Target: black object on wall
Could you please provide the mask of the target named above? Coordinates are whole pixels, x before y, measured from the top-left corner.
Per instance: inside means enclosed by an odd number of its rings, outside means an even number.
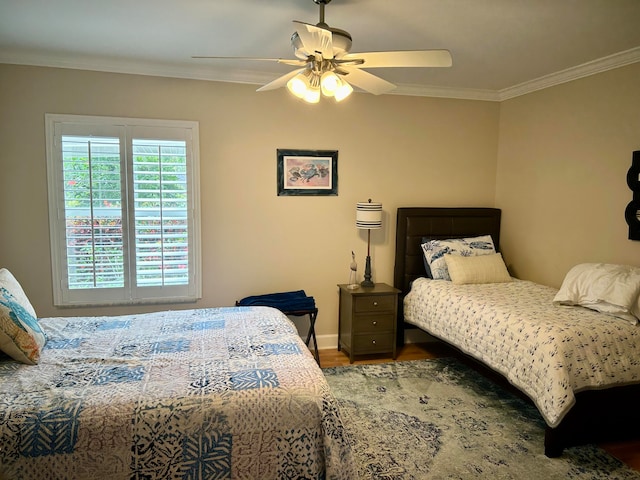
[[[633,151],[632,164],[627,174],[627,183],[633,194],[633,199],[627,206],[625,212],[625,217],[626,221],[629,226],[629,240],[640,240],[640,151]]]

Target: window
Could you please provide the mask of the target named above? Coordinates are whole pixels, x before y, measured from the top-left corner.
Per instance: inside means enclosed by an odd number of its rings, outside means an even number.
[[[198,122],[170,121],[46,114],[46,122],[49,213],[55,306],[193,301],[201,297],[200,261],[198,167]]]

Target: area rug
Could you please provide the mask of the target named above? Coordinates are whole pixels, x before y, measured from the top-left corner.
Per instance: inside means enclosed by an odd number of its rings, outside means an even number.
[[[338,399],[346,430],[352,446],[361,480],[458,479],[486,478],[491,479],[633,479],[640,480],[640,472],[631,469],[596,446],[590,445],[565,449],[562,457],[550,459],[543,454],[544,421],[532,404],[488,379],[453,357],[436,359],[328,368],[323,370],[331,388]]]

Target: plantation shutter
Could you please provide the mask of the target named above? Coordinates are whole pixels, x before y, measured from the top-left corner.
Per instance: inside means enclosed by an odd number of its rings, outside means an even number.
[[[184,141],[170,141],[133,139],[133,185],[134,193],[136,281],[139,286],[187,285],[189,281],[188,242],[188,212],[186,170],[186,146]]]
[[[122,208],[120,140],[116,137],[88,137],[63,135],[61,138],[65,217],[68,283],[70,289],[124,287],[123,233],[122,224],[123,215]]]
[[[200,296],[199,204],[197,151],[194,147],[198,126],[192,122],[171,122],[147,120],[47,115],[48,163],[54,297],[55,305],[86,305],[192,301]]]

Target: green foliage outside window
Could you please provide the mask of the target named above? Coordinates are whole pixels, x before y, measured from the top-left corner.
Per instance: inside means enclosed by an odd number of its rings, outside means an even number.
[[[122,287],[124,283],[123,215],[128,215],[122,199],[132,198],[134,218],[130,228],[134,228],[137,282],[142,285],[184,284],[188,266],[187,179],[184,142],[133,140],[133,196],[124,191],[118,138],[101,138],[97,140],[79,137],[64,137],[63,155],[64,193],[69,283],[69,288]]]

